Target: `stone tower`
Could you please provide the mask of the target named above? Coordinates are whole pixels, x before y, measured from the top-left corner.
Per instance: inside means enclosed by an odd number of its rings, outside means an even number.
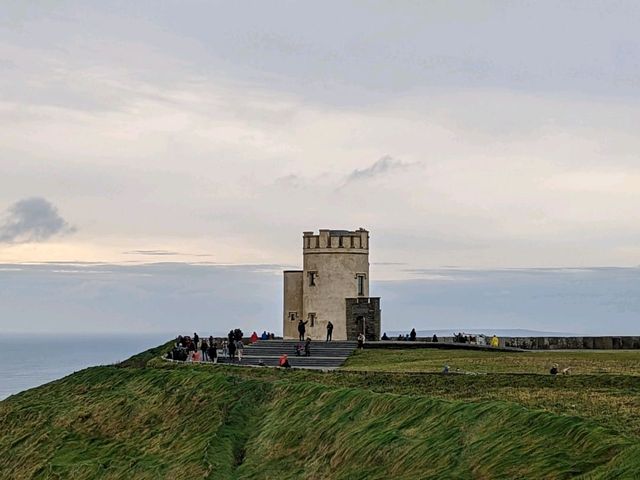
[[[369,340],[378,340],[380,333],[380,299],[369,297],[369,232],[361,228],[355,231],[321,229],[317,235],[312,232],[303,232],[303,270],[284,271],[284,294],[283,333],[285,338],[298,338],[297,326],[300,319],[308,322],[306,326],[306,335],[315,340],[323,340],[326,336],[326,326],[330,320],[334,325],[333,340],[355,340],[360,332],[364,332]]]

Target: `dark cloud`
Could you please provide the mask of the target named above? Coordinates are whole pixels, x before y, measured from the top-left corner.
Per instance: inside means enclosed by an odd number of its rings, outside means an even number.
[[[389,155],[385,155],[368,167],[363,169],[357,169],[352,171],[346,178],[346,183],[370,179],[379,176],[389,173],[393,171],[403,170],[411,166],[412,164],[403,162],[395,159]]]
[[[8,208],[5,221],[0,227],[0,243],[19,243],[42,242],[54,236],[73,233],[76,229],[68,224],[59,214],[57,208],[44,198],[34,197],[18,201]]]

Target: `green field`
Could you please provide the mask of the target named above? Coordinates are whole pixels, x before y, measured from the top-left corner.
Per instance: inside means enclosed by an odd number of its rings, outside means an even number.
[[[567,351],[498,352],[486,351],[427,349],[407,349],[403,350],[383,349],[369,349],[358,351],[350,357],[344,368],[350,370],[396,372],[441,372],[444,365],[449,365],[451,371],[458,371],[469,373],[512,373],[547,374],[554,363],[558,364],[560,368],[571,367],[571,374],[593,374],[640,375],[640,350],[619,351],[602,351],[597,350]]]
[[[0,478],[141,479],[367,479],[611,478],[640,478],[640,377],[626,353],[575,353],[562,357],[594,373],[603,367],[626,374],[591,373],[551,378],[543,367],[547,354],[518,356],[496,352],[390,351],[363,351],[350,359],[344,370],[328,373],[204,365],[176,365],[157,359],[164,347],[141,354],[119,366],[91,368],[0,402]],[[452,368],[485,373],[461,375],[418,373],[439,371],[446,353]],[[526,368],[539,366],[542,374],[523,374]],[[600,358],[607,366],[597,366]]]

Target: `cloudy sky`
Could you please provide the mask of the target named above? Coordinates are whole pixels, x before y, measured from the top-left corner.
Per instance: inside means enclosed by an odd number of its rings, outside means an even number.
[[[240,316],[266,318],[275,329],[279,321],[279,268],[300,264],[301,231],[320,228],[369,228],[372,233],[372,269],[382,291],[402,298],[407,310],[386,306],[397,317],[420,317],[408,295],[423,305],[437,283],[460,284],[473,277],[478,292],[496,292],[494,281],[527,285],[532,274],[542,289],[576,277],[564,299],[605,290],[619,300],[602,300],[600,318],[618,319],[629,330],[639,311],[636,297],[623,286],[640,261],[640,5],[634,1],[499,2],[479,1],[264,2],[138,1],[29,2],[0,0],[0,263],[0,280],[11,287],[0,293],[0,328],[15,329],[21,320],[38,329],[42,311],[20,314],[30,295],[47,296],[60,287],[61,265],[74,264],[65,278],[76,278],[78,287],[69,289],[62,324],[101,330],[118,315],[86,302],[84,313],[70,307],[82,295],[97,298],[85,290],[87,273],[86,262],[98,262],[127,287],[137,275],[158,275],[161,265],[183,284],[194,282],[204,291],[217,290],[213,297],[189,303],[201,319],[224,302]],[[584,330],[600,328],[598,320],[566,305],[539,301],[537,313],[516,313],[524,299],[499,288],[512,303],[495,314],[480,305],[463,308],[469,292],[455,298],[439,323],[482,317],[482,324],[532,326],[543,316],[576,331],[575,319],[584,319]],[[260,294],[245,291],[246,302],[262,306],[247,314],[235,290],[224,297],[219,287],[237,277],[262,279]],[[135,296],[123,294],[122,317],[153,329],[153,309],[136,312]],[[20,268],[24,262],[55,266],[46,268]],[[521,272],[506,282],[503,272]],[[592,288],[595,276],[603,287]]]

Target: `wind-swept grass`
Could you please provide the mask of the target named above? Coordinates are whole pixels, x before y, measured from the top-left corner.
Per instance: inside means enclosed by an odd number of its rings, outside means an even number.
[[[474,402],[446,401],[424,396],[377,393],[367,388],[323,385],[312,380],[332,376],[268,370],[233,369],[229,367],[181,366],[174,368],[92,368],[0,402],[0,478],[64,478],[221,479],[242,478],[315,479],[402,478],[570,478],[614,461],[618,472],[637,471],[638,460],[620,460],[634,440],[597,425],[590,420],[531,410],[510,402]],[[606,478],[606,467],[595,478]]]
[[[580,375],[555,378],[545,375],[491,373],[484,375],[442,375],[433,373],[345,371],[327,373],[167,363],[157,359],[169,344],[139,354],[117,367],[95,367],[0,402],[0,479],[198,479],[316,479],[543,478],[547,479],[580,478],[605,479],[640,478],[640,375]],[[365,354],[356,356],[351,362],[362,362]]]

